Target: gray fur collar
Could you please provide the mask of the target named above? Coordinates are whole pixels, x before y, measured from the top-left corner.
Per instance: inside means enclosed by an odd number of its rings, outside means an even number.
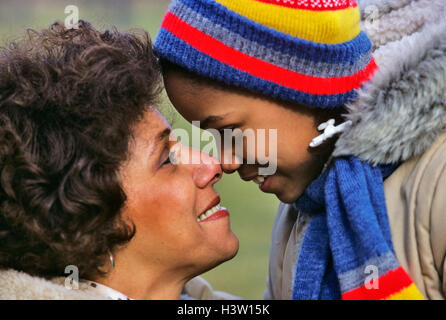
[[[363,11],[368,4],[376,6],[374,13],[380,28],[364,28],[372,40],[375,50],[374,54],[379,70],[371,82],[359,91],[359,99],[353,104],[347,106],[349,110],[347,118],[353,121],[353,126],[341,135],[336,145],[334,156],[354,155],[373,164],[386,164],[405,161],[426,151],[446,127],[446,0],[358,0]]]
[[[89,286],[79,282],[79,290],[70,290],[65,287],[65,278],[56,278],[51,281],[36,277],[31,276],[25,273],[13,270],[0,270],[0,300],[104,300],[104,298],[93,294],[89,291]]]

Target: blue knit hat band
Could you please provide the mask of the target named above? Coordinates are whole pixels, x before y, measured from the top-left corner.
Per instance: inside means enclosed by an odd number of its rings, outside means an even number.
[[[171,4],[158,37],[155,42],[155,48],[159,56],[202,76],[266,95],[307,105],[325,108],[331,108],[343,105],[356,97],[355,91],[374,74],[376,66],[371,54],[372,46],[366,34],[362,32],[349,41],[337,44],[317,43],[289,35],[260,24],[230,10],[216,1],[210,0],[174,0]]]

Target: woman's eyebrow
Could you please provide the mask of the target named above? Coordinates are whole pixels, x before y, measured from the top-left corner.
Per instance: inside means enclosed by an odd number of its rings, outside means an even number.
[[[153,138],[149,144],[151,147],[150,156],[148,157],[152,157],[157,150],[162,150],[167,143],[167,142],[160,147],[160,148],[156,146],[160,145],[158,144],[167,138],[165,137],[169,137],[172,131],[172,129],[170,128],[165,128],[164,130],[160,132]]]
[[[157,134],[156,138],[155,138],[157,142],[159,142],[163,140],[170,135],[172,131],[171,128],[165,128],[164,130]]]

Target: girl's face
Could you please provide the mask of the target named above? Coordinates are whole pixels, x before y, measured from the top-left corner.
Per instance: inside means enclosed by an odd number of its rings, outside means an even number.
[[[176,165],[169,160],[174,149],[179,158],[188,151],[190,156],[200,152],[178,145],[172,138],[170,126],[158,111],[151,110],[147,112],[144,118],[134,129],[134,137],[130,146],[130,157],[121,169],[121,179],[127,199],[123,212],[124,218],[129,218],[136,227],[136,234],[125,249],[132,252],[132,257],[137,256],[141,264],[167,272],[186,274],[192,277],[206,271],[235,256],[238,250],[238,239],[231,230],[228,212],[223,208],[204,220],[197,221],[204,212],[215,207],[220,203],[220,199],[213,186],[220,180],[222,174],[220,165],[216,159],[201,153],[201,162],[197,164],[188,164],[187,159],[183,159]]]
[[[276,148],[277,158],[269,161],[276,161],[277,172],[269,177],[259,186],[263,192],[275,194],[282,202],[292,203],[302,194],[304,190],[320,173],[329,155],[329,150],[310,150],[309,145],[313,138],[321,134],[317,130],[316,111],[309,108],[296,105],[290,105],[233,88],[225,88],[219,85],[204,85],[190,80],[187,75],[176,71],[169,71],[165,77],[165,84],[168,95],[175,108],[189,121],[199,121],[202,129],[214,129],[218,130],[229,129],[254,129],[277,130],[277,142],[275,146],[266,144],[266,155]],[[259,183],[263,179],[257,179],[260,167],[267,167],[268,165],[260,165],[261,161],[255,161],[255,164],[246,164],[250,156],[259,159],[257,149],[248,148],[244,142],[244,158],[241,165],[236,163],[234,146],[229,150],[225,150],[222,142],[221,158],[223,170],[228,173],[237,171],[243,180]],[[268,134],[265,139],[268,143]],[[232,157],[232,161],[226,161]]]

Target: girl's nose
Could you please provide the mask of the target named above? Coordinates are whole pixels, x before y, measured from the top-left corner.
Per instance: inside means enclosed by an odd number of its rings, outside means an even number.
[[[228,174],[234,173],[236,171],[240,168],[242,162],[236,155],[232,154],[232,152],[228,154],[224,154],[223,151],[221,155],[222,161],[222,162],[221,166],[223,171]]]

